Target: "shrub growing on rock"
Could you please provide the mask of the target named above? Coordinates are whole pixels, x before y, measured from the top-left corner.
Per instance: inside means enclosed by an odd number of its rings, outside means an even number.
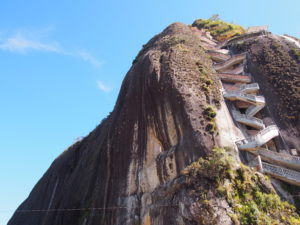
[[[224,198],[231,208],[232,212],[228,213],[235,225],[264,225],[279,224],[300,225],[300,216],[295,212],[295,207],[286,202],[282,202],[272,187],[269,180],[263,175],[238,162],[227,152],[222,148],[214,148],[208,158],[201,158],[187,167],[182,173],[186,178],[186,184],[193,188],[197,187],[199,194],[199,204],[203,204],[205,208],[214,208],[211,204],[213,197],[218,196],[219,199]]]
[[[198,29],[202,29],[206,31],[209,31],[214,38],[219,41],[224,41],[234,37],[237,36],[241,35],[245,33],[245,31],[241,26],[234,24],[227,23],[223,21],[219,20],[211,20],[197,19],[192,25],[193,27],[197,27]]]

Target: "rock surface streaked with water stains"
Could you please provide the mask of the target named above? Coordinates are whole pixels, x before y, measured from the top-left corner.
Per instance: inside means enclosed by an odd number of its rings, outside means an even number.
[[[213,224],[233,224],[234,222],[230,215],[233,211],[232,206],[214,190],[209,191],[204,187],[212,188],[207,179],[198,179],[187,187],[185,178],[181,175],[181,171],[200,157],[208,156],[215,146],[234,148],[234,140],[242,136],[232,119],[220,91],[220,81],[212,66],[212,61],[205,51],[205,45],[200,39],[196,29],[180,23],[174,23],[150,40],[138,54],[124,80],[114,110],[98,127],[82,140],[73,145],[58,157],[34,188],[27,199],[22,203],[18,210],[44,209],[87,209],[74,211],[16,212],[7,225],[107,225],[142,224],[146,225],[183,224],[208,224],[209,218],[213,218]],[[255,59],[264,56],[255,46],[259,41],[231,46],[232,51],[239,52],[249,50],[253,57],[249,69],[257,78],[265,65],[257,65]],[[207,191],[210,209],[206,210],[207,202],[198,202],[202,190]],[[295,137],[299,137],[296,125],[299,118],[291,118],[287,124],[295,130]],[[264,183],[259,186],[268,193],[274,190]],[[261,85],[275,85],[256,78]],[[208,114],[209,110],[215,110],[217,115]],[[298,146],[298,142],[291,142],[291,145]]]

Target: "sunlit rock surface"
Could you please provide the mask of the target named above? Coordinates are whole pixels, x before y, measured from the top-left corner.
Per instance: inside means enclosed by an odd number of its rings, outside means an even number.
[[[86,137],[69,148],[58,157],[34,188],[27,199],[22,203],[7,225],[106,225],[142,224],[146,225],[181,224],[204,224],[198,219],[204,205],[200,205],[191,188],[176,190],[176,184],[183,182],[180,172],[200,157],[208,156],[215,145],[232,149],[232,153],[239,161],[239,156],[234,141],[244,137],[233,121],[222,96],[220,80],[212,65],[212,60],[206,53],[207,42],[200,39],[198,31],[180,23],[174,23],[150,40],[138,54],[124,80],[114,110],[101,124]],[[277,41],[275,37],[263,37],[256,41],[254,37],[242,42],[232,44],[230,48],[238,54],[248,49],[252,57],[248,66],[259,85],[265,87],[263,91],[270,105],[271,113],[287,138],[288,148],[299,148],[299,96],[299,63],[291,53],[286,39]],[[275,51],[269,43],[277,42],[284,54],[289,54],[290,65],[287,63],[273,69],[279,72],[288,70],[293,79],[293,98],[289,104],[278,111],[272,96],[273,90],[280,102],[285,99],[280,91],[276,91],[280,85],[272,81],[272,62],[268,57],[269,51]],[[215,224],[234,224],[229,214],[232,210],[228,202],[212,194],[210,203],[215,206],[212,212]],[[208,118],[204,111],[211,106],[217,113],[216,118]],[[294,110],[283,118],[280,113],[285,113],[290,109]],[[45,211],[23,211],[22,210],[41,209]],[[293,69],[283,70],[291,65]],[[50,211],[53,209],[61,209],[62,211]],[[69,211],[63,209],[82,209]]]

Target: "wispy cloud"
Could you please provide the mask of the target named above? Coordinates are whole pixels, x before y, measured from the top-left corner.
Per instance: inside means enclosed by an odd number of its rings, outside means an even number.
[[[49,29],[44,29],[42,30],[38,31],[21,30],[16,32],[12,35],[8,36],[4,38],[0,36],[0,50],[18,54],[26,54],[33,51],[40,52],[46,52],[59,54],[78,58],[84,61],[89,63],[98,69],[104,63],[99,60],[89,52],[85,50],[71,50],[63,48],[58,42],[53,40],[49,41]]]
[[[107,93],[113,90],[112,89],[110,86],[109,86],[103,83],[102,81],[98,80],[97,83],[97,87],[102,91]]]
[[[62,48],[61,50],[57,43],[43,43],[39,41],[35,40],[31,40],[25,37],[20,34],[17,34],[13,36],[8,38],[1,42],[0,47],[1,50],[9,51],[15,53],[19,53],[24,54],[30,51],[41,51],[48,52],[63,53]]]
[[[100,61],[95,57],[88,52],[83,50],[79,51],[77,51],[77,56],[81,58],[81,59],[90,63],[96,67],[99,68],[103,63],[104,62]]]

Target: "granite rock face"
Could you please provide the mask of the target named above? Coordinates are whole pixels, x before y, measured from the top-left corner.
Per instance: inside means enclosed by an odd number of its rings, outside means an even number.
[[[42,224],[46,225],[63,224],[90,224],[133,224],[137,223],[152,224],[147,209],[149,205],[154,204],[151,194],[157,187],[177,177],[182,169],[198,158],[207,154],[217,142],[215,135],[204,130],[208,123],[203,114],[203,110],[208,103],[215,104],[220,97],[219,88],[214,88],[210,97],[201,88],[201,82],[199,78],[199,66],[204,69],[211,70],[211,61],[205,54],[200,41],[188,26],[178,23],[171,25],[160,34],[151,39],[135,59],[132,67],[127,74],[123,82],[120,93],[113,112],[93,131],[86,138],[76,143],[58,157],[34,188],[27,199],[20,205],[19,210],[34,209],[60,209],[121,207],[116,209],[57,212],[30,212],[24,213],[16,212],[8,224],[13,225],[21,224],[25,225]],[[166,218],[170,217],[169,209],[163,209],[167,212],[161,216]],[[216,77],[212,76],[213,84],[217,87]],[[153,224],[162,224],[156,221]]]
[[[59,156],[36,185],[26,200],[22,203],[7,225],[107,225],[142,224],[146,225],[181,224],[209,224],[204,222],[199,222],[199,215],[203,209],[191,188],[178,189],[182,181],[181,171],[200,157],[208,156],[214,146],[233,147],[232,135],[239,135],[233,122],[226,119],[228,112],[220,91],[220,81],[212,66],[212,62],[196,32],[188,26],[175,22],[150,40],[138,54],[124,80],[114,110],[101,124],[86,137],[70,147]],[[257,59],[262,57],[266,58],[268,50],[261,50],[267,38],[257,41],[254,37],[246,42],[232,44],[231,50],[237,52],[249,51],[252,57],[248,67],[260,85],[272,87],[263,91],[267,98],[270,91],[277,88],[272,81],[261,76],[273,76],[272,70],[268,73],[261,72],[269,67]],[[217,196],[210,196],[212,208],[211,214],[214,218],[214,224],[233,224],[228,214],[232,211],[227,202]],[[288,144],[290,148],[299,147],[299,123],[299,104],[293,100],[291,107],[296,111],[290,118],[286,117],[282,123],[282,128],[291,129],[296,133]],[[208,107],[213,107],[217,112],[217,117],[213,121],[205,115]],[[294,76],[296,93],[299,76],[298,72]],[[276,120],[278,111],[272,105],[271,110]],[[298,71],[300,63],[296,63],[293,68]],[[32,212],[28,210],[41,209],[46,211]],[[290,51],[286,46],[281,51]],[[68,211],[63,209],[82,209]],[[296,59],[291,56],[294,63]]]

